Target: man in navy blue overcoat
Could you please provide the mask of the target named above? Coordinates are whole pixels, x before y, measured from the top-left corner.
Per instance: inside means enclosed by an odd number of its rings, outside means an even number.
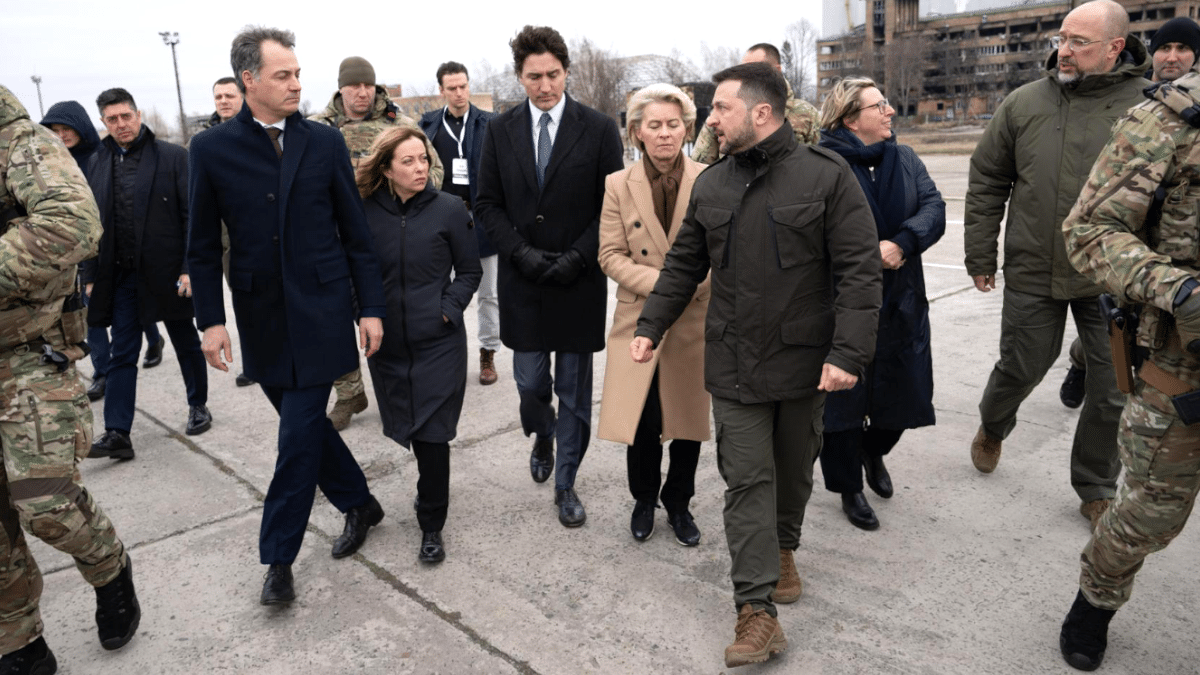
[[[265,500],[260,537],[260,561],[269,566],[261,597],[262,604],[284,604],[294,599],[291,568],[303,538],[317,486],[346,517],[345,533],[334,544],[333,557],[349,556],[364,542],[368,528],[382,520],[383,510],[371,495],[360,467],[324,413],[333,381],[357,365],[354,320],[359,319],[359,342],[369,357],[380,345],[385,302],[378,266],[343,138],[337,130],[307,121],[299,114],[299,68],[291,32],[266,28],[247,28],[233,40],[231,61],[246,101],[235,119],[200,133],[192,142],[190,154],[190,224],[188,257],[198,327],[203,331],[202,349],[209,364],[224,372],[232,358],[222,291],[221,221],[227,225],[230,243],[229,282],[247,376],[258,383],[280,415],[277,466]]]

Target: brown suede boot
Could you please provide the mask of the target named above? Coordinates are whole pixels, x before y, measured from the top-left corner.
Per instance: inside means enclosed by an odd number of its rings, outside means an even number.
[[[971,459],[976,469],[983,473],[992,473],[998,464],[1001,452],[1002,440],[989,435],[981,424],[971,444]]]
[[[789,645],[776,618],[771,616],[764,610],[756,610],[749,604],[745,604],[739,612],[735,630],[735,642],[725,649],[725,662],[727,667],[732,668],[754,663],[764,662],[773,654],[784,651]]]
[[[795,603],[801,596],[803,591],[803,584],[795,564],[793,551],[789,549],[780,549],[780,573],[779,580],[774,591],[771,595],[772,602],[783,604]]]
[[[338,400],[332,410],[328,415],[335,429],[339,431],[346,429],[349,425],[353,414],[359,413],[367,409],[368,405],[368,399],[365,392],[358,394],[351,398],[346,400]]]
[[[491,350],[480,348],[480,368],[479,381],[481,385],[489,385],[495,383],[498,379],[498,374],[495,368],[494,361],[495,350]]]

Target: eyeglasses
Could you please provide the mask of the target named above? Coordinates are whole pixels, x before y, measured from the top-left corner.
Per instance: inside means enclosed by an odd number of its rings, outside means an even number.
[[[885,98],[873,104],[858,107],[848,113],[849,114],[873,107],[877,108],[881,114],[886,114],[889,104],[888,100]]]
[[[1073,51],[1079,51],[1084,49],[1093,44],[1108,41],[1108,39],[1098,40],[1085,40],[1078,38],[1065,38],[1060,35],[1056,35],[1050,38],[1050,43],[1053,49],[1059,49],[1064,43]]]

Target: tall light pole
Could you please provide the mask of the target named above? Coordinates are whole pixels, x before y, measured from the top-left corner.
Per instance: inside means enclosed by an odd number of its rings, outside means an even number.
[[[179,118],[181,127],[182,141],[185,145],[189,139],[189,134],[186,116],[184,112],[178,66],[175,47],[179,42],[179,36],[177,32],[161,32],[158,34],[162,37],[164,44],[169,45],[171,49],[174,68],[179,106]]]
[[[37,89],[38,98],[39,104],[39,110],[43,119],[45,115],[42,99],[42,96],[40,88],[40,84],[42,81],[42,77],[35,75],[31,76],[31,80],[35,85]]]

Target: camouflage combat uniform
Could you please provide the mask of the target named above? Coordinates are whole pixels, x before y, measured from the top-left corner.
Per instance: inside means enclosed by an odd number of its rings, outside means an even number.
[[[802,99],[795,98],[789,82],[787,95],[786,116],[794,131],[797,141],[802,144],[817,145],[819,141],[819,114],[816,108]],[[701,120],[697,119],[697,125],[700,126],[690,159],[706,164],[713,164],[719,157],[719,144],[714,131]]]
[[[1200,274],[1200,222],[1196,205],[1200,192],[1200,129],[1191,127],[1165,104],[1151,100],[1132,108],[1117,125],[1063,227],[1069,259],[1078,270],[1113,294],[1124,307],[1142,305],[1137,342],[1157,367],[1194,389],[1200,388],[1200,358],[1182,348],[1172,315],[1175,299],[1186,281]],[[1134,577],[1147,555],[1165,547],[1183,529],[1200,487],[1200,424],[1187,426],[1180,421],[1169,396],[1139,378],[1121,416],[1118,441],[1124,476],[1114,503],[1103,515],[1082,554],[1081,591],[1091,605],[1114,611],[1129,599]],[[1168,191],[1159,226],[1148,232],[1144,224],[1155,190],[1161,185]],[[1175,83],[1200,88],[1200,75],[1191,73]]]
[[[376,85],[375,100],[366,118],[360,121],[351,120],[345,113],[341,92],[335,92],[329,103],[321,113],[310,116],[309,120],[338,128],[343,134],[349,150],[352,164],[356,171],[361,160],[368,155],[371,145],[379,134],[393,126],[407,126],[420,129],[414,120],[400,113],[391,100],[384,87]],[[359,396],[366,396],[360,368],[356,369],[335,382],[334,387],[339,402],[344,402]],[[441,186],[444,175],[444,169],[438,154],[427,139],[425,143],[430,162],[429,173],[430,179],[435,186]]]
[[[0,241],[0,442],[4,456],[0,475],[0,591],[0,653],[11,653],[38,638],[43,628],[38,606],[43,580],[23,537],[22,527],[54,547],[72,556],[85,579],[96,588],[112,581],[122,570],[125,550],[112,525],[82,484],[78,463],[90,449],[93,421],[84,389],[72,361],[42,363],[43,345],[77,359],[84,354],[73,343],[83,341],[83,325],[64,326],[63,301],[74,287],[77,263],[96,254],[101,231],[98,209],[86,181],[76,163],[51,131],[32,122],[12,92],[0,85],[0,211],[9,211]],[[12,218],[11,207],[20,207],[29,215]],[[64,331],[72,333],[70,347]]]

